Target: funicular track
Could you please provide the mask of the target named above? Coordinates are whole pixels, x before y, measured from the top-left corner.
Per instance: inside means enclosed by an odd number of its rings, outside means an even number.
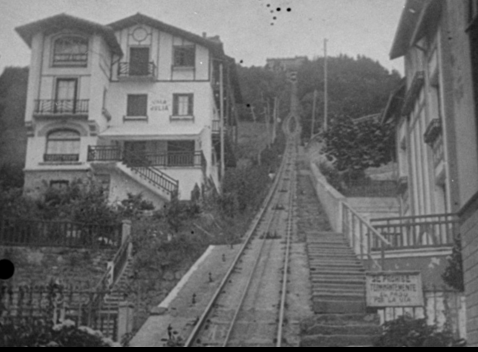
[[[283,336],[287,305],[286,301],[290,251],[293,231],[293,205],[295,194],[296,176],[294,164],[297,151],[297,136],[293,128],[288,128],[288,140],[282,163],[272,186],[262,206],[245,237],[244,243],[205,311],[196,324],[184,347],[247,346],[266,347],[281,347],[284,341]]]

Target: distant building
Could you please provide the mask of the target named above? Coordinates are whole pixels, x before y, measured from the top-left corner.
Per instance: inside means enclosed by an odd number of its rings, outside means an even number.
[[[432,214],[448,213],[459,218],[458,230],[447,221],[440,223],[452,236],[461,233],[467,313],[467,337],[469,345],[478,347],[478,150],[478,0],[408,0],[402,15],[391,53],[391,58],[405,57],[406,82],[392,95],[383,116],[384,122],[394,118],[396,124],[398,158],[402,188],[402,215],[423,217]],[[435,232],[440,228],[435,224]]]
[[[266,66],[269,70],[279,72],[292,71],[296,71],[303,64],[307,61],[307,57],[297,57],[293,58],[268,58]]]
[[[189,200],[195,188],[207,185],[219,187],[221,180],[219,135],[220,131],[220,65],[223,69],[225,125],[230,133],[236,111],[235,105],[241,101],[234,60],[226,55],[219,37],[208,38],[190,33],[141,14],[137,14],[106,26],[64,14],[62,14],[19,27],[15,29],[32,50],[25,121],[28,131],[28,138],[25,189],[40,190],[44,181],[52,185],[69,183],[72,179],[93,175],[106,184],[111,202],[124,199],[128,193],[143,193],[145,198],[160,206],[177,193],[180,200]]]

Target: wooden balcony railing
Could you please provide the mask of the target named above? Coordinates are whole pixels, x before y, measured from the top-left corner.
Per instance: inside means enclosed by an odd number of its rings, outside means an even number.
[[[34,114],[39,115],[59,115],[63,114],[74,115],[83,115],[88,114],[89,110],[89,100],[35,100],[35,105]]]
[[[373,219],[372,218],[371,223],[376,230],[386,239],[392,244],[387,248],[389,249],[421,248],[443,246],[453,246],[455,236],[459,233],[459,221],[457,216],[453,214],[440,214],[434,215]],[[370,239],[370,247],[374,250],[379,250],[379,245],[374,239]]]
[[[390,245],[389,241],[380,234],[372,225],[345,202],[341,202],[340,210],[342,217],[342,230],[354,252],[361,261],[370,260],[375,270],[385,270],[385,250]],[[370,245],[370,238],[377,245],[376,249],[381,251],[380,262],[375,259],[372,255],[372,248]]]
[[[154,62],[144,63],[124,62],[120,62],[118,68],[118,78],[136,77],[153,78],[156,76],[156,66]]]

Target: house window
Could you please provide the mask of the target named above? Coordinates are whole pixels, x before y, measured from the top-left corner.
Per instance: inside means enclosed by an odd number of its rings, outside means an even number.
[[[193,45],[191,46],[175,46],[174,48],[174,52],[173,65],[176,67],[194,67],[195,65],[195,46]]]
[[[54,113],[72,113],[76,112],[77,102],[76,98],[77,92],[77,79],[68,78],[68,79],[57,79],[55,100],[54,109]]]
[[[148,96],[146,95],[128,95],[127,106],[127,116],[134,117],[142,117],[147,116],[147,112]]]
[[[64,36],[54,40],[53,66],[87,66],[88,54],[88,40],[82,37],[76,36]]]
[[[71,130],[57,130],[48,134],[47,139],[47,144],[46,151],[44,159],[45,162],[75,162],[79,161],[80,147],[80,143],[81,139],[80,135],[77,131]]]
[[[173,116],[193,116],[194,103],[193,94],[174,94],[173,97]]]

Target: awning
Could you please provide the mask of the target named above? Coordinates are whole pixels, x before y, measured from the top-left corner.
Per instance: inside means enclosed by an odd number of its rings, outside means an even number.
[[[198,137],[203,131],[204,127],[200,126],[175,124],[162,126],[157,126],[145,124],[143,125],[138,125],[132,126],[126,125],[114,127],[111,127],[99,134],[99,137],[115,140],[179,140],[192,139]]]

